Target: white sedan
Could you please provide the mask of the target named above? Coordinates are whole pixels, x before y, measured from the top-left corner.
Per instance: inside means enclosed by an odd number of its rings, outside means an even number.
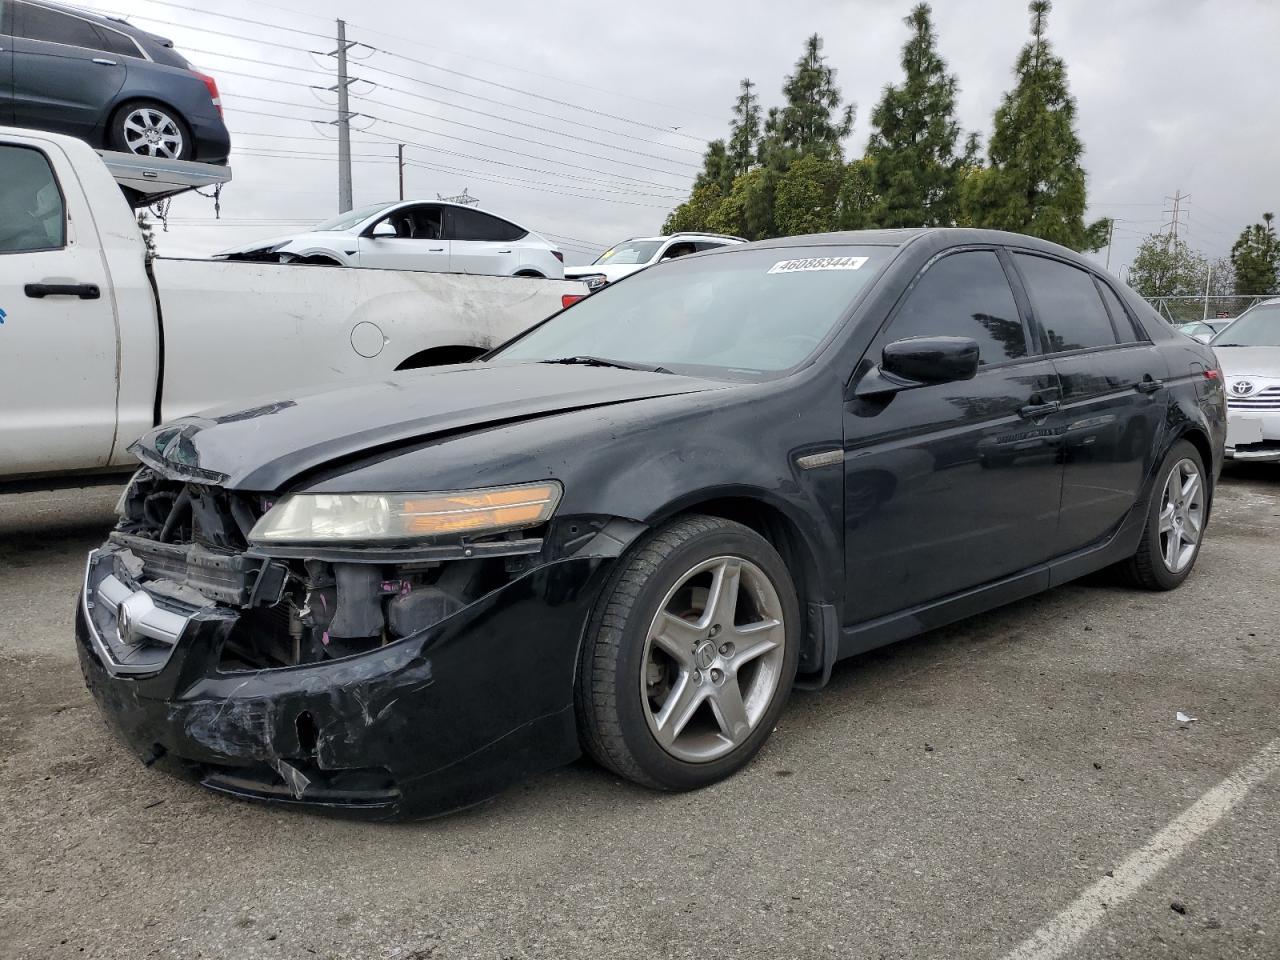
[[[407,201],[395,203],[383,203],[346,212],[305,232],[244,245],[217,253],[219,259],[317,264],[488,275],[564,279],[563,254],[545,238],[513,222],[467,206],[437,201]]]

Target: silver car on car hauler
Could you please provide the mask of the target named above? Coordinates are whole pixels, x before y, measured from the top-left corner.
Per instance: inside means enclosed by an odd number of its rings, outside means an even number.
[[[1238,460],[1280,462],[1280,299],[1272,299],[1261,303],[1246,311],[1211,342],[1224,371],[1229,417],[1226,456]]]

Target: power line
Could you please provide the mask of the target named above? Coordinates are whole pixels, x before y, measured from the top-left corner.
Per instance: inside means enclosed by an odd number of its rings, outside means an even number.
[[[454,124],[466,128],[520,142],[612,163],[617,163],[637,169],[669,176],[687,176],[688,174],[677,171],[661,169],[579,150],[569,147],[523,137],[455,120],[393,104],[367,96],[353,94],[354,98],[361,101],[442,122]],[[618,147],[596,141],[586,140],[591,143],[658,160],[665,160],[666,158]],[[585,138],[571,137],[577,140],[585,140]],[[697,169],[691,165],[685,165],[692,169]],[[674,164],[679,161],[666,161]]]
[[[493,65],[593,91],[626,98],[634,101],[711,119],[715,118],[697,111],[691,111],[686,107],[668,104],[637,97],[633,94],[602,88],[598,86],[538,72],[500,61],[489,60],[470,53],[464,55],[443,46],[422,41],[406,41],[402,36],[373,28],[351,23],[350,25],[369,33],[396,39],[414,46],[438,49],[455,56],[464,56],[469,60]],[[147,0],[158,5],[199,13],[300,34],[328,39],[328,35],[215,12],[200,7],[185,5],[164,0]],[[267,2],[256,0],[254,6],[264,6],[295,15],[302,15],[321,20],[329,19],[320,15]]]
[[[550,176],[590,183],[601,183],[610,184],[610,181],[530,167],[490,158],[479,157],[445,149],[440,147],[407,140],[370,130],[364,130],[371,136],[375,136],[392,143],[403,142],[408,145],[439,154]],[[314,123],[319,121],[309,121],[305,118],[261,111],[238,109],[241,114],[293,121]],[[661,197],[660,195],[628,190],[635,195]],[[583,189],[574,184],[565,184],[572,189]],[[580,197],[578,199],[596,199]],[[679,202],[672,197],[673,202]]]
[[[534,186],[523,186],[522,189],[553,194],[583,200],[592,200],[658,209],[669,209],[665,206],[645,203],[641,202],[603,197],[592,197],[569,193],[558,190]],[[493,177],[466,171],[452,170],[448,168],[424,163],[420,161],[406,161],[406,166],[413,166],[434,171],[473,177],[479,180],[500,183],[505,183]],[[503,185],[511,185],[509,182]]]
[[[471,74],[434,64],[393,51],[364,44],[375,52],[419,65],[526,96],[613,120],[683,137],[700,142],[706,142],[705,138],[642,121],[629,118],[528,91]]]

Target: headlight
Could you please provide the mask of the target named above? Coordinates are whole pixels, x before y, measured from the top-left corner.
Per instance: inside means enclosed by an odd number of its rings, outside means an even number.
[[[374,494],[291,494],[274,504],[255,525],[248,539],[263,544],[387,542],[461,534],[486,534],[534,526],[549,521],[559,501],[562,487],[556,481],[453,492]]]

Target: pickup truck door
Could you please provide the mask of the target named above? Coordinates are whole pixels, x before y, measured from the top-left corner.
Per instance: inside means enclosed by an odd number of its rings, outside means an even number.
[[[451,243],[443,237],[444,229],[442,207],[434,204],[421,204],[407,207],[399,207],[366,230],[359,241],[359,266],[389,269],[446,272],[450,270]]]
[[[65,133],[85,139],[100,140],[104,134],[108,108],[125,81],[126,70],[120,54],[109,52],[110,44],[103,31],[90,21],[70,13],[30,4],[12,2],[15,34],[12,39],[13,122],[19,126]]]
[[[8,476],[107,465],[116,432],[118,344],[110,280],[86,198],[66,156],[56,148],[0,143],[0,292],[0,474]]]

